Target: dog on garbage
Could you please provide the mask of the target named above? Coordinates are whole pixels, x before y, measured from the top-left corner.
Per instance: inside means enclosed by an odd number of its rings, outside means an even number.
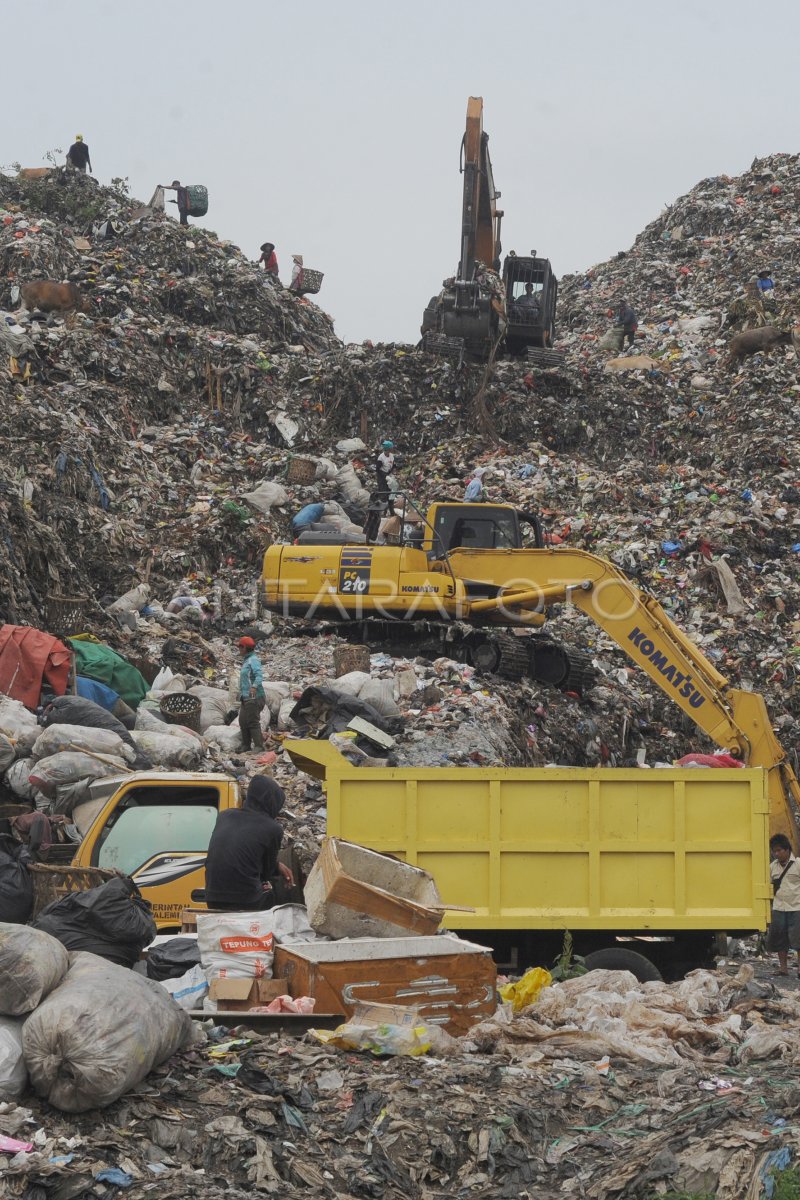
[[[21,285],[21,296],[24,307],[31,312],[37,309],[43,312],[67,312],[74,309],[84,312],[89,312],[88,303],[74,283],[62,283],[50,280],[41,280]]]
[[[757,328],[746,330],[736,335],[730,340],[728,348],[731,360],[733,361],[742,357],[762,351],[767,351],[778,345],[788,344],[794,340],[791,332],[779,330],[776,326],[767,325]]]

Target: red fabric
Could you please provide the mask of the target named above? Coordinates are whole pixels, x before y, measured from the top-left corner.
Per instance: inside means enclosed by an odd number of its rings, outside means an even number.
[[[678,760],[676,766],[700,766],[716,768],[741,768],[745,765],[742,761],[727,754],[710,755],[694,753],[690,753]]]
[[[262,253],[261,259],[265,264],[265,271],[268,273],[278,274],[279,269],[276,254],[277,253],[273,250],[267,260]]]
[[[0,629],[0,692],[22,702],[29,708],[35,709],[40,701],[43,680],[56,695],[64,695],[67,686],[70,663],[70,652],[64,644],[53,636],[35,628],[5,624]]]

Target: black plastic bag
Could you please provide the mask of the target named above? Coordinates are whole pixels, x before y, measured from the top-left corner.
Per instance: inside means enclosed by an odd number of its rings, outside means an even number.
[[[25,864],[33,861],[29,850],[10,836],[0,834],[0,922],[12,924],[25,924],[30,917],[33,906],[33,882]]]
[[[34,927],[43,930],[59,940],[70,951],[88,951],[119,965],[131,968],[138,959],[143,948],[157,936],[157,927],[152,917],[150,904],[142,898],[135,884],[128,877],[117,877],[91,890],[68,895],[46,907],[34,923]]]
[[[194,966],[200,964],[200,955],[196,938],[175,937],[149,951],[147,962],[147,976],[153,980],[160,981],[172,978],[179,978]]]

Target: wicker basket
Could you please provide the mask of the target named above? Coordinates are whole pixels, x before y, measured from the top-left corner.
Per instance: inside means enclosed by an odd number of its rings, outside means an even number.
[[[90,890],[113,878],[115,873],[109,870],[92,867],[78,867],[43,864],[27,864],[33,883],[33,908],[32,917],[35,919],[47,905],[70,894]]]
[[[175,692],[164,696],[160,703],[160,711],[168,723],[182,725],[196,732],[200,732],[201,701],[197,696],[184,692]]]
[[[48,593],[46,600],[46,621],[48,631],[57,636],[67,636],[82,632],[84,627],[85,619],[85,612],[88,601],[86,596],[62,596]]]
[[[319,293],[324,276],[322,272],[307,268],[303,268],[302,284],[299,290],[301,294],[315,294]]]
[[[317,465],[316,460],[307,458],[297,457],[293,457],[289,460],[287,472],[287,481],[291,483],[302,484],[306,484],[314,482],[316,475],[316,471]]]

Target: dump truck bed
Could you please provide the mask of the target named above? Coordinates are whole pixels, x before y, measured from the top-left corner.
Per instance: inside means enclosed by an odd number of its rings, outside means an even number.
[[[326,741],[286,742],[295,765],[325,782],[328,834],[389,853],[432,873],[445,904],[473,906],[475,913],[445,912],[444,925],[458,930],[607,930],[649,933],[702,930],[764,930],[770,914],[767,775],[763,769],[355,768]]]

